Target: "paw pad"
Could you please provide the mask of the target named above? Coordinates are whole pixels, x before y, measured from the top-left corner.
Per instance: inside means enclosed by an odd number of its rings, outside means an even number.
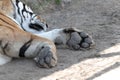
[[[92,39],[89,35],[84,32],[80,32],[74,31],[76,32],[72,32],[70,35],[70,37],[68,41],[67,40],[67,44],[70,48],[71,49],[79,50],[80,49],[88,49],[92,47],[94,43]]]
[[[50,68],[56,65],[57,61],[53,56],[53,53],[51,52],[49,47],[44,47],[46,48],[42,48],[39,53],[34,59],[38,67],[46,68]]]
[[[77,32],[73,32],[72,34],[71,32],[70,38],[67,43],[67,44],[71,49],[74,48],[72,49],[78,50],[80,47],[79,43],[83,40],[82,39]]]

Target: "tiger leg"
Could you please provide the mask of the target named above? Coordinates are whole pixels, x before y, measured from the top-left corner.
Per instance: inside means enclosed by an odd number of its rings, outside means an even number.
[[[6,30],[1,32],[2,37],[0,37],[0,54],[1,52],[0,57],[0,63],[1,65],[6,63],[10,61],[12,57],[17,58],[22,58],[20,57],[27,58],[32,58],[34,59],[36,64],[40,67],[50,68],[54,66],[56,66],[57,62],[56,48],[53,42],[47,39],[33,35],[29,33],[19,30],[9,30],[7,27]]]
[[[56,47],[52,41],[42,38],[43,39],[39,39],[41,40],[36,42],[36,40],[33,44],[33,45],[37,44],[38,45],[35,49],[35,53],[33,53],[37,55],[34,57],[35,63],[36,61],[37,66],[45,68],[43,67],[48,68],[50,68],[56,66],[57,62],[57,60]],[[34,48],[32,47],[31,47],[30,50]],[[25,53],[29,55],[29,51],[28,53]]]
[[[54,67],[52,66],[56,66],[57,62],[56,48],[53,42],[44,38],[40,38],[36,36],[35,37],[31,37],[31,39],[24,43],[25,44],[21,46],[19,52],[19,57],[21,57],[34,58],[35,61],[38,67],[49,68]],[[15,43],[18,44],[18,42]]]
[[[85,31],[80,31],[79,29],[73,28],[64,28],[60,29],[55,29],[51,31],[39,34],[37,34],[35,35],[41,36],[47,38],[51,40],[58,45],[65,45],[71,49],[77,50],[82,49],[89,49],[93,47],[94,46],[94,42],[91,36],[84,32]]]
[[[10,61],[11,58],[17,58],[23,57],[28,58],[35,58],[35,61],[39,67],[44,67],[49,68],[55,66],[57,62],[56,48],[53,42],[45,38],[41,37],[39,37],[28,32],[26,32],[20,29],[18,23],[17,25],[15,21],[14,23],[14,20],[4,14],[5,13],[0,12],[0,60],[1,64],[4,64]],[[12,57],[10,58],[8,57]]]

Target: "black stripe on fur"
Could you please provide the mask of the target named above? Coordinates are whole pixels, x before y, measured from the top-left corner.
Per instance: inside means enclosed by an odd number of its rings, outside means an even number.
[[[19,57],[25,57],[25,51],[30,47],[32,40],[31,38],[30,40],[23,45],[20,49],[19,53]]]

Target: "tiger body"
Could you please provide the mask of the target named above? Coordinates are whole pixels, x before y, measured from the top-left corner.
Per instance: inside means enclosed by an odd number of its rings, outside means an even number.
[[[74,49],[80,49],[80,47],[85,48],[90,48],[93,44],[93,42],[90,36],[87,34],[78,30],[78,29],[71,28],[55,29],[51,31],[47,32],[46,31],[47,27],[48,29],[46,22],[39,16],[33,13],[33,12],[28,6],[17,0],[0,0],[0,65],[7,63],[12,60],[13,57],[16,58],[24,57],[29,58],[34,58],[35,61],[39,67],[48,67],[46,68],[52,67],[56,65],[57,61],[56,47],[54,43],[57,43],[66,45]],[[77,39],[75,43],[71,40],[72,38],[71,37],[75,36],[75,35],[79,36],[72,39]],[[61,40],[62,41],[61,43],[57,42],[56,41],[57,38]],[[65,36],[62,38],[60,37]]]
[[[12,60],[12,58],[18,58],[22,57],[31,58],[35,58],[39,53],[42,47],[47,47],[49,46],[51,52],[54,53],[54,58],[56,58],[55,61],[51,61],[49,62],[54,64],[52,65],[48,66],[50,67],[55,66],[56,62],[57,62],[56,53],[56,48],[53,42],[49,40],[42,37],[39,37],[32,34],[28,32],[26,32],[20,28],[20,24],[14,19],[15,13],[13,10],[14,10],[14,7],[11,2],[16,1],[14,0],[2,0],[4,1],[0,1],[0,65],[2,65]],[[28,44],[25,43],[29,42],[28,43]],[[26,50],[24,49],[25,47],[26,49]],[[48,67],[47,65],[46,67]],[[7,5],[9,6],[6,6]],[[45,64],[44,65],[45,67]]]

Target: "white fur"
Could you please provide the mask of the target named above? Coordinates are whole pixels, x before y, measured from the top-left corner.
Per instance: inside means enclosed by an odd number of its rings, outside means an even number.
[[[27,11],[32,12],[33,14],[33,12],[29,6],[28,8],[27,4],[25,7]]]
[[[44,31],[46,31],[46,24],[45,24],[39,20],[38,22],[37,19],[36,14],[34,14],[30,7],[29,8],[26,4],[25,7],[25,9],[23,3],[21,2],[18,3],[18,8],[16,5],[16,0],[14,3],[15,9],[15,13],[16,15],[15,20],[20,24],[18,25],[22,25],[18,27],[20,27],[24,30],[28,32],[35,33],[40,33]],[[37,23],[43,26],[44,30],[38,31],[29,27],[30,22],[31,23],[34,23],[32,24]],[[27,11],[23,11],[23,14],[22,11],[24,9]],[[33,15],[30,14],[31,12],[32,14]],[[19,14],[18,12],[19,10]],[[36,21],[37,21],[37,22],[36,23]]]
[[[5,55],[0,54],[0,65],[3,65],[11,61],[12,59],[12,58]]]
[[[46,32],[45,33],[46,29],[46,24],[41,22],[41,21],[37,19],[36,14],[35,15],[31,9],[29,9],[31,8],[26,5],[25,6],[26,12],[25,10],[22,15],[22,12],[22,11],[24,7],[22,6],[24,6],[22,2],[20,2],[19,1],[18,6],[17,8],[16,3],[14,3],[16,16],[15,20],[19,22],[18,23],[21,25],[19,27],[23,29],[28,32],[30,32],[38,36],[46,38],[54,42],[55,42],[55,41],[57,37],[66,38],[65,36],[66,36],[63,32],[62,33],[63,29],[56,29]],[[44,30],[38,31],[35,30],[29,27],[30,22],[31,23],[37,23],[38,24],[39,23],[42,27],[43,25]],[[27,13],[30,12],[34,14],[30,15],[30,13]],[[18,8],[20,13],[19,15],[18,10]],[[23,22],[21,21],[22,19],[23,21]],[[20,23],[22,22],[22,24]]]
[[[43,37],[48,39],[54,42],[54,41],[57,37],[61,36],[60,32],[64,30],[62,29],[55,29],[50,31],[37,34],[35,34],[35,35]]]

